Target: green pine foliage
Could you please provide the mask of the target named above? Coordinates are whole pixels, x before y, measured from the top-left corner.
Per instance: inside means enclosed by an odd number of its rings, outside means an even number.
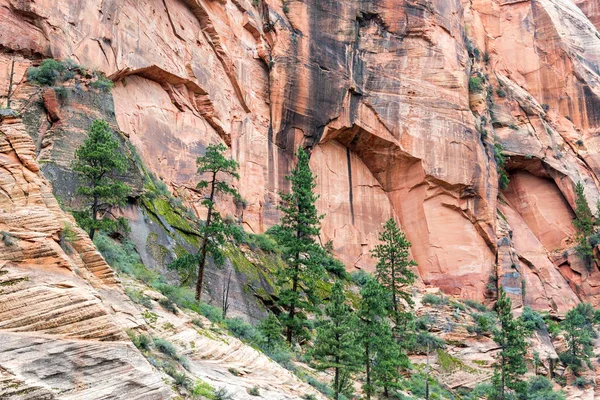
[[[344,291],[344,286],[341,280],[337,280],[332,288],[330,300],[325,307],[325,318],[317,330],[313,352],[317,367],[321,370],[333,370],[334,376],[332,387],[334,394],[334,399],[338,400],[340,394],[347,393],[349,388],[344,386],[344,384],[352,383],[351,375],[359,369],[360,349],[355,339],[357,322],[356,316],[348,304]]]
[[[493,382],[495,398],[500,399],[508,398],[506,393],[514,393],[519,396],[524,396],[526,391],[526,382],[522,381],[523,376],[527,371],[526,359],[527,351],[527,344],[526,339],[529,333],[519,319],[515,319],[512,314],[512,302],[502,287],[499,288],[499,297],[496,306],[496,311],[498,315],[499,327],[494,331],[493,340],[498,344],[500,348],[494,368]]]
[[[181,256],[167,267],[177,270],[181,276],[182,284],[191,283],[192,280],[196,280],[196,300],[200,301],[203,284],[204,272],[207,257],[211,256],[216,264],[222,264],[224,256],[220,250],[231,232],[231,228],[224,221],[219,211],[214,208],[216,195],[229,195],[237,199],[241,198],[236,189],[227,182],[232,179],[238,180],[240,176],[237,172],[239,165],[235,160],[227,158],[224,154],[228,148],[222,144],[208,146],[204,155],[197,158],[198,173],[207,176],[208,180],[201,180],[195,188],[199,191],[205,191],[209,194],[201,203],[208,209],[206,221],[200,229],[200,234],[202,238],[202,245],[199,254],[185,254]]]
[[[592,235],[594,230],[593,215],[588,205],[584,192],[584,187],[581,181],[575,185],[576,206],[575,213],[576,217],[573,223],[577,231],[577,253],[584,261],[588,269],[591,268],[592,262],[594,259],[593,249],[590,243],[590,238]]]
[[[76,151],[72,168],[79,176],[81,184],[75,193],[85,199],[83,207],[74,213],[78,223],[83,229],[87,229],[92,240],[96,231],[101,230],[110,232],[126,226],[124,218],[115,218],[111,212],[114,207],[125,205],[132,189],[117,177],[127,171],[127,162],[125,156],[119,152],[119,141],[115,138],[107,122],[103,120],[95,120],[90,127],[89,136]]]
[[[363,366],[365,373],[365,381],[363,385],[363,391],[368,400],[374,395],[378,388],[382,388],[387,392],[389,388],[397,386],[398,368],[408,365],[408,359],[401,351],[393,337],[391,327],[387,318],[390,311],[389,293],[381,284],[374,279],[368,279],[361,291],[361,299],[357,314],[358,318],[357,339],[361,346]]]
[[[277,230],[277,239],[283,250],[282,257],[287,265],[277,273],[276,285],[280,288],[278,304],[288,311],[280,316],[280,320],[286,331],[287,342],[292,343],[293,338],[307,333],[307,312],[317,312],[316,307],[320,301],[315,291],[316,285],[324,276],[324,270],[322,263],[326,255],[323,249],[317,242],[320,231],[320,217],[315,204],[319,197],[314,193],[315,183],[315,178],[309,166],[309,155],[300,147],[296,153],[298,162],[286,179],[291,183],[291,191],[287,193],[281,193],[281,202],[279,209],[282,214],[280,226]]]
[[[586,303],[580,303],[574,308],[568,311],[565,318],[562,322],[561,327],[564,331],[567,345],[567,351],[559,354],[560,361],[571,368],[577,374],[584,364],[590,366],[590,358],[593,354],[593,346],[592,341],[597,335],[594,329],[595,318],[595,314],[591,305]]]
[[[282,328],[275,314],[269,312],[268,317],[261,321],[258,327],[264,338],[266,347],[271,349],[276,347],[280,345],[282,341]]]
[[[391,303],[393,314],[392,316],[396,322],[402,312],[410,308],[413,304],[411,293],[409,290],[417,277],[410,268],[417,265],[414,261],[409,259],[409,251],[411,244],[396,223],[391,217],[385,224],[379,237],[380,243],[372,251],[372,255],[379,260],[376,266],[376,276],[381,285],[391,293]]]

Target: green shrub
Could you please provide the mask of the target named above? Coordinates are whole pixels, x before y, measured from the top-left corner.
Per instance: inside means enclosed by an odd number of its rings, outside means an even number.
[[[463,301],[466,305],[478,311],[483,312],[487,311],[487,310],[486,306],[474,300],[468,299]]]
[[[201,380],[197,380],[194,385],[190,392],[191,392],[192,396],[197,397],[204,397],[209,399],[213,399],[215,391],[213,387],[209,384]]]
[[[553,389],[553,385],[550,380],[543,376],[534,376],[528,381],[527,388],[527,400],[565,400],[565,395],[561,392],[555,392]]]
[[[155,346],[157,350],[168,356],[175,359],[179,358],[175,346],[171,343],[161,338],[154,337],[153,340]]]
[[[199,308],[199,313],[206,317],[208,319],[212,322],[217,323],[223,323],[222,312],[219,308],[205,303],[200,303]]]
[[[4,246],[10,247],[14,245],[15,243],[13,234],[9,232],[5,231],[0,231],[0,234],[2,242],[6,245]]]
[[[280,253],[281,250],[277,242],[270,236],[266,234],[258,234],[256,235],[251,235],[250,238],[251,242],[255,244],[259,248],[263,251],[269,253]]]
[[[473,93],[477,93],[482,92],[483,88],[482,83],[482,79],[479,77],[471,77],[469,80],[469,91]]]
[[[114,86],[114,82],[111,80],[105,77],[104,75],[100,74],[96,80],[90,83],[91,87],[105,92],[109,92]]]
[[[496,95],[501,98],[505,98],[506,96],[506,92],[501,88],[497,88],[496,91]]]
[[[168,298],[163,298],[158,301],[158,302],[163,308],[170,312],[174,314],[178,314],[178,310],[176,305],[173,301]]]
[[[201,328],[205,327],[204,326],[204,324],[203,320],[199,319],[200,318],[196,318],[191,320],[192,324],[197,326]]]
[[[236,317],[225,320],[225,324],[228,330],[236,337],[242,340],[253,341],[257,341],[261,334],[251,325],[242,319],[243,318]]]
[[[146,350],[146,351],[150,349],[152,341],[150,337],[146,335],[142,334],[136,335],[134,331],[128,330],[127,333],[130,339],[135,346],[140,350]]]
[[[468,331],[471,333],[475,333],[479,336],[489,333],[494,326],[496,318],[495,313],[486,312],[482,313],[477,313],[472,315],[474,321],[477,325],[468,327]]]
[[[368,273],[361,269],[362,270],[355,271],[351,273],[351,278],[352,282],[362,287],[363,286],[367,283],[370,278],[370,276]]]
[[[191,381],[184,372],[178,372],[172,364],[168,363],[163,366],[164,371],[174,379],[176,385],[187,389],[188,390],[192,390]]]
[[[308,383],[320,392],[325,395],[329,397],[332,397],[334,393],[332,389],[326,384],[322,382],[311,376],[308,376],[307,380],[307,384]]]
[[[213,400],[233,400],[233,396],[227,391],[225,387],[221,387],[214,392],[213,396]]]
[[[522,314],[520,318],[523,322],[523,326],[530,331],[541,330],[546,330],[546,324],[542,316],[527,306],[525,306]]]
[[[574,380],[573,385],[581,389],[584,389],[588,384],[589,383],[588,380],[583,377],[578,377]]]
[[[67,98],[68,94],[68,89],[63,86],[58,86],[53,88],[59,100],[63,100]]]
[[[124,240],[121,242],[116,241],[107,236],[104,232],[97,232],[94,238],[94,243],[101,254],[109,265],[118,271],[131,276],[147,284],[152,283],[158,275],[146,269],[142,263],[140,257],[136,251],[134,243],[128,240]]]
[[[65,70],[66,68],[64,64],[53,59],[44,59],[39,67],[34,67],[29,69],[27,75],[29,80],[41,85],[47,85],[49,86],[54,85],[55,82]]]
[[[274,361],[290,371],[295,371],[296,368],[293,362],[293,353],[285,345],[281,345],[265,349],[263,349],[263,352]]]
[[[431,294],[427,293],[423,298],[422,302],[423,304],[436,305],[445,305],[449,304],[449,299],[443,296],[437,296],[433,294]]]
[[[544,103],[545,104],[541,104],[541,106],[544,112],[548,112],[550,107],[549,105]]]
[[[149,309],[152,309],[153,307],[152,301],[150,297],[146,295],[140,290],[136,290],[129,288],[125,288],[125,292],[128,296],[134,303],[139,304]]]
[[[255,387],[249,388],[247,390],[248,394],[250,394],[252,396],[260,396],[260,392],[258,387],[257,386],[253,386]]]

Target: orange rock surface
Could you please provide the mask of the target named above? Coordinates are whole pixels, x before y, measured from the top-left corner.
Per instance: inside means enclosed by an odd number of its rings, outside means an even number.
[[[71,58],[85,67],[102,71],[117,83],[112,91],[116,123],[134,144],[146,165],[203,216],[199,197],[191,189],[196,184],[195,160],[208,144],[224,140],[241,166],[240,192],[247,201],[242,220],[248,230],[261,233],[278,221],[277,192],[288,189],[284,177],[293,164],[293,151],[301,144],[312,151],[311,165],[318,178],[319,208],[325,215],[322,242],[331,240],[338,255],[350,269],[375,267],[369,253],[377,241],[377,230],[388,217],[397,218],[413,245],[412,250],[422,282],[463,298],[483,299],[495,268],[500,237],[497,208],[505,209],[514,245],[511,258],[522,259],[534,237],[540,265],[532,262],[542,292],[560,276],[567,277],[578,268],[556,261],[559,253],[573,246],[574,183],[585,181],[587,199],[594,210],[598,197],[600,106],[598,7],[593,0],[519,1],[498,0],[409,2],[405,1],[356,2],[252,0],[169,0],[137,2],[91,1],[60,2],[0,0],[1,26],[9,35],[0,35],[1,56],[0,89],[7,90],[9,59],[17,57],[15,81],[23,84],[26,67],[41,57]],[[503,144],[511,183],[500,206],[493,143]],[[568,301],[590,299],[597,295],[573,282],[556,290]],[[43,95],[51,122],[62,123],[53,91]],[[469,88],[473,76],[481,80],[482,89]],[[221,201],[221,208],[233,213],[234,207]],[[525,281],[532,271],[516,271]],[[46,148],[43,157],[59,157]]]

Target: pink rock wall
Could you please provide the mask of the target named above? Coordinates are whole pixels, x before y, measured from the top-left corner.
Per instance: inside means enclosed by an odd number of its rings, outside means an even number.
[[[422,281],[459,296],[482,299],[498,258],[497,175],[492,146],[495,142],[503,144],[513,182],[503,196],[526,230],[513,229],[515,245],[529,242],[531,233],[550,257],[542,257],[538,268],[553,276],[560,266],[550,261],[553,250],[570,247],[574,182],[584,180],[589,203],[594,206],[599,196],[597,187],[598,159],[600,37],[597,30],[597,1],[569,1],[437,0],[429,2],[387,1],[343,2],[331,0],[288,1],[208,0],[93,1],[65,2],[0,0],[0,26],[12,35],[0,35],[2,52],[18,56],[19,82],[26,66],[40,57],[71,58],[89,68],[101,70],[117,82],[113,92],[117,125],[130,139],[149,168],[203,216],[194,188],[195,159],[208,144],[224,140],[241,166],[239,188],[248,205],[240,217],[247,230],[262,232],[278,221],[277,192],[288,189],[284,177],[293,163],[293,152],[300,144],[312,150],[312,168],[318,177],[319,207],[324,214],[322,241],[332,240],[336,252],[349,268],[374,268],[368,252],[375,245],[378,227],[389,217],[397,218],[413,244],[412,250]],[[469,91],[469,79],[479,73],[484,79],[482,92]],[[0,89],[4,88],[9,56],[1,56]],[[235,207],[221,200],[220,207],[233,213]],[[469,57],[469,46],[478,48],[479,57]],[[541,199],[550,192],[552,200]]]

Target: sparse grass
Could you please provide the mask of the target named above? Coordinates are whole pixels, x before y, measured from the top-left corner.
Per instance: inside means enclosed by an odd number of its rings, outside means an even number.
[[[427,294],[426,293],[422,300],[423,304],[434,305],[445,305],[449,304],[449,301],[447,297],[441,296],[437,296],[433,294]]]
[[[137,290],[129,288],[125,288],[125,292],[128,296],[134,303],[139,304],[149,309],[152,309],[153,307],[152,301],[150,297],[144,294],[141,290]]]

